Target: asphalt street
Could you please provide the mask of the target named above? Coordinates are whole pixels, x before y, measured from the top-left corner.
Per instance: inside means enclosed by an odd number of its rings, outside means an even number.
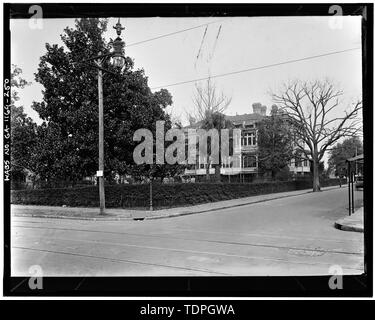
[[[198,214],[154,220],[134,221],[93,221],[24,217],[12,216],[11,229],[11,276],[30,276],[29,268],[34,265],[38,265],[42,268],[44,276],[209,276],[243,275],[250,276],[279,275],[328,275],[330,267],[334,265],[340,266],[346,274],[361,274],[363,270],[363,233],[342,231],[334,228],[334,222],[347,214],[347,188],[340,188],[313,193]],[[356,192],[356,198],[362,197],[362,192]]]

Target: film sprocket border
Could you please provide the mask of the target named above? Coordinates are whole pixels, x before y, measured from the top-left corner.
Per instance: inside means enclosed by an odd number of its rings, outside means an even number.
[[[365,163],[365,171],[369,181],[365,191],[365,274],[357,276],[343,276],[344,286],[343,290],[330,290],[328,286],[329,276],[297,277],[176,277],[124,277],[118,278],[106,277],[43,277],[43,290],[31,290],[28,284],[29,278],[10,277],[10,183],[9,179],[4,179],[4,254],[5,261],[3,282],[4,286],[4,295],[11,296],[176,296],[254,296],[339,297],[372,296],[373,265],[372,250],[372,152],[372,138],[371,121],[373,117],[373,85],[373,67],[372,63],[373,51],[373,4],[342,4],[343,15],[362,15],[362,71],[363,97],[365,118],[364,123],[365,136],[364,143],[366,152],[365,156],[370,160]],[[41,4],[44,18],[113,17],[148,17],[159,16],[164,17],[261,16],[329,16],[329,4],[257,4],[253,5],[241,4],[236,5],[222,4],[151,4],[147,5],[93,4]],[[31,4],[9,4],[4,4],[4,79],[10,79],[10,58],[11,46],[9,28],[10,19],[30,18],[29,8]],[[10,156],[4,147],[4,163],[10,160]],[[4,129],[9,128],[9,119],[3,117]],[[3,115],[9,102],[3,95],[4,103]],[[4,146],[8,145],[10,141],[4,132]]]

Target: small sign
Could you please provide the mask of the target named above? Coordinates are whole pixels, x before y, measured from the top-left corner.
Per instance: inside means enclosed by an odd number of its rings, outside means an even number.
[[[101,170],[97,171],[97,177],[103,177],[103,172],[104,171]]]

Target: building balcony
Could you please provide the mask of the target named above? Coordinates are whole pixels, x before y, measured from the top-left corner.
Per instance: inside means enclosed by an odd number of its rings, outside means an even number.
[[[237,167],[233,167],[231,168],[221,168],[220,171],[222,175],[235,175],[245,173],[257,173],[259,168],[255,167],[251,167],[243,168]],[[185,175],[206,175],[206,169],[185,169]],[[215,169],[210,167],[209,172],[210,176],[211,175],[215,174]]]
[[[256,153],[258,150],[258,146],[256,145],[242,145],[241,148],[241,152],[244,153]]]
[[[207,172],[206,168],[202,168],[204,169],[185,169],[185,175],[205,175]],[[215,169],[210,167],[209,172],[210,175],[215,173]]]
[[[256,167],[240,168],[238,167],[235,167],[231,168],[221,168],[221,174],[226,175],[234,175],[244,173],[256,173],[258,170],[258,168]]]
[[[293,166],[289,166],[289,170],[292,172],[296,172],[294,173],[301,172],[310,172],[310,167],[308,166],[303,166],[303,167],[301,166],[297,167]]]

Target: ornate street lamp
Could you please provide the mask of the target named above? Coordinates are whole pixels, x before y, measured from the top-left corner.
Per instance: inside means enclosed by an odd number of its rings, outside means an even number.
[[[116,25],[117,26],[112,27],[117,30],[116,31],[118,36],[114,41],[111,39],[111,44],[114,50],[113,54],[112,55],[112,64],[116,67],[122,69],[125,64],[125,60],[124,53],[125,42],[120,38],[121,32],[121,31],[125,29],[121,24],[119,19]]]
[[[117,23],[113,28],[116,29],[117,34],[117,38],[114,40],[111,39],[110,44],[114,50],[107,54],[99,54],[98,56],[88,59],[83,62],[93,61],[95,63],[92,65],[98,69],[98,89],[99,111],[99,167],[97,172],[97,176],[99,181],[99,188],[100,210],[101,215],[105,214],[105,201],[104,178],[104,120],[103,95],[102,72],[103,71],[116,75],[118,75],[111,71],[107,70],[103,68],[103,63],[109,58],[111,58],[111,62],[119,71],[123,68],[125,64],[125,55],[124,51],[125,43],[120,37],[121,31],[125,29],[121,24],[119,19]]]

